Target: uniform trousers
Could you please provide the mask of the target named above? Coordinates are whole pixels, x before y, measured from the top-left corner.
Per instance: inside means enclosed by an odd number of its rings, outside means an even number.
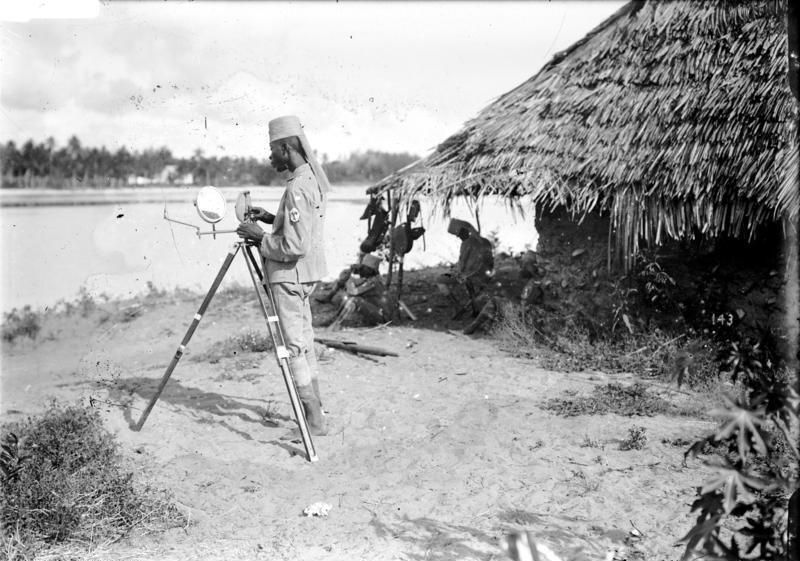
[[[306,386],[318,377],[318,367],[314,344],[314,336],[310,303],[310,296],[316,283],[279,282],[270,284],[283,334],[285,345],[290,355],[290,362],[300,361],[304,358],[309,368],[293,368],[296,386]]]

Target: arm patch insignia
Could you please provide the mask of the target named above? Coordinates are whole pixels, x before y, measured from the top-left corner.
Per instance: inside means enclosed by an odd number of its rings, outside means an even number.
[[[299,222],[300,218],[300,213],[298,209],[294,208],[289,211],[289,216],[290,222],[295,223]]]

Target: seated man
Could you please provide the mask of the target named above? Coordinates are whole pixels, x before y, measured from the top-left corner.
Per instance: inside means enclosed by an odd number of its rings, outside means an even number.
[[[397,305],[396,297],[385,287],[383,280],[379,274],[379,266],[381,259],[374,255],[368,254],[363,257],[358,271],[355,275],[351,274],[345,282],[345,292],[337,316],[330,325],[331,330],[338,330],[341,326],[342,322],[353,318],[357,314],[370,323],[374,324],[387,322],[391,320]]]
[[[530,306],[539,305],[543,302],[544,296],[544,292],[542,284],[542,280],[546,273],[545,269],[539,262],[537,254],[534,251],[528,250],[521,256],[520,263],[520,279],[525,280],[526,282],[520,295],[521,304],[524,310]]]
[[[440,276],[437,281],[440,291],[449,296],[459,307],[454,317],[459,317],[466,307],[471,307],[473,316],[478,315],[480,307],[477,297],[490,282],[493,274],[494,262],[492,243],[487,239],[480,236],[473,226],[467,222],[453,218],[448,227],[448,232],[462,239],[458,262],[451,271]],[[456,295],[457,287],[462,287],[468,300],[466,304]]]
[[[352,275],[357,275],[357,277],[365,278],[374,276],[381,259],[378,255],[359,253],[357,262],[342,270],[328,291],[315,296],[315,300],[321,303],[333,303],[341,306],[341,294],[346,290],[348,281],[351,279]]]
[[[482,307],[476,318],[464,329],[464,333],[471,334],[480,329],[486,330],[497,320],[501,317],[508,306],[520,304],[524,320],[524,316],[530,308],[534,308],[542,304],[544,297],[544,290],[542,284],[542,279],[546,273],[546,269],[539,261],[538,255],[533,251],[528,250],[520,256],[519,279],[525,283],[518,297],[501,288],[499,282],[496,289],[484,291],[476,300]]]

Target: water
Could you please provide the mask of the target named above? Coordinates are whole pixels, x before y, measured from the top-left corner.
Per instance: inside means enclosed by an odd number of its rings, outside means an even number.
[[[80,193],[81,204],[54,205],[51,194],[40,192],[25,195],[47,203],[34,206],[0,206],[0,253],[2,257],[2,283],[0,287],[0,308],[5,312],[28,305],[36,309],[53,306],[60,300],[74,300],[82,289],[92,296],[131,297],[147,292],[149,283],[160,289],[184,288],[203,294],[208,290],[231,246],[239,238],[234,234],[198,238],[192,228],[163,220],[165,205],[170,217],[210,229],[197,215],[191,202],[198,189],[180,189],[115,192],[94,191]],[[364,187],[335,187],[329,199],[325,241],[330,280],[355,259],[359,243],[366,235],[366,221],[358,220],[367,201]],[[446,232],[447,219],[430,215],[423,199],[422,221],[427,231],[424,239],[418,239],[404,264],[407,270],[457,261],[459,240]],[[487,201],[480,209],[482,232],[496,234],[498,250],[517,251],[536,246],[536,235],[531,219],[520,221],[500,202]],[[282,188],[250,188],[254,204],[276,211]],[[235,284],[249,286],[251,282],[243,258],[237,257],[221,285],[222,289]],[[217,229],[235,229],[237,224],[232,204],[241,189],[223,189],[229,202],[227,215]],[[466,205],[453,206],[452,217],[475,221]],[[21,194],[13,192],[14,200],[4,193],[0,200],[4,205],[18,204]]]

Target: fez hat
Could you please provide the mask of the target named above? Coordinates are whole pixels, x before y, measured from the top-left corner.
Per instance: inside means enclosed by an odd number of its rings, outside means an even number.
[[[303,133],[303,128],[298,117],[290,115],[276,118],[268,122],[269,137],[270,142],[294,136],[300,137]]]
[[[379,272],[379,267],[382,260],[381,257],[371,254],[365,254],[361,260],[361,265],[372,269]]]
[[[271,142],[291,137],[297,137],[305,153],[306,159],[312,170],[323,192],[328,192],[330,189],[330,184],[326,174],[316,158],[308,140],[298,117],[293,115],[278,117],[268,122],[269,140]]]
[[[452,234],[457,236],[461,229],[466,229],[471,233],[478,233],[473,226],[468,222],[458,219],[451,219],[447,229],[448,233]]]

